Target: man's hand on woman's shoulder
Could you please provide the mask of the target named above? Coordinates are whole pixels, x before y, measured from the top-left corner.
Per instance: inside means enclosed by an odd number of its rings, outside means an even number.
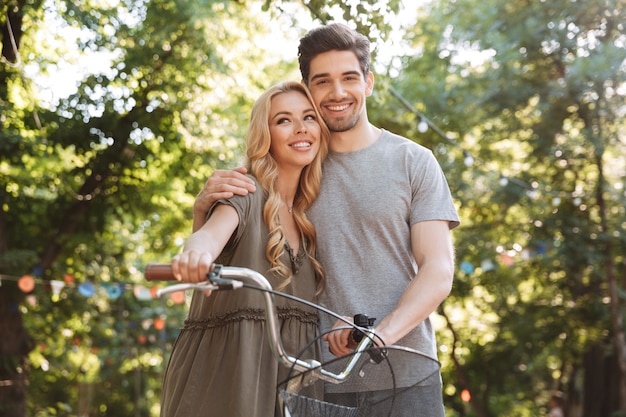
[[[253,180],[245,175],[247,171],[245,167],[239,167],[232,170],[215,170],[206,182],[203,188],[197,196],[193,208],[193,231],[198,230],[204,223],[207,214],[210,208],[217,200],[230,198],[234,195],[245,195],[256,190]]]

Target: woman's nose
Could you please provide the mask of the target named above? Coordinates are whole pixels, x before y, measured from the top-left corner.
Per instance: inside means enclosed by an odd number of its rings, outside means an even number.
[[[306,133],[307,131],[306,123],[302,120],[298,120],[295,126],[295,131],[297,134],[300,133]]]

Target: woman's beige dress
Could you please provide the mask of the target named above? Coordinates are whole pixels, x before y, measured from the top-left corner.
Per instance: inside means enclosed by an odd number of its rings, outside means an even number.
[[[239,290],[215,292],[209,297],[200,292],[194,293],[188,317],[174,345],[162,387],[161,417],[268,417],[280,415],[277,403],[277,385],[289,375],[289,369],[278,364],[270,349],[265,327],[264,304],[261,292],[244,288]],[[228,201],[239,212],[240,226],[218,260],[220,264],[250,268],[263,273],[275,288],[283,279],[267,274],[269,266],[264,254],[268,232],[262,218],[262,209],[265,199],[258,183],[256,192],[244,197],[235,197]],[[318,335],[318,315],[314,309],[275,295],[279,311],[279,321],[283,343],[288,354],[295,356]],[[291,284],[282,291],[314,302],[316,288],[314,271],[309,259],[304,256]],[[308,350],[301,358],[321,358],[319,343]],[[322,384],[308,388],[308,395],[321,399],[323,392]],[[290,266],[291,259],[287,253],[284,263]]]

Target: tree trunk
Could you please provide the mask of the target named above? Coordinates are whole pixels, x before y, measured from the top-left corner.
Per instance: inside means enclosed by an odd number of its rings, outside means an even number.
[[[33,345],[33,341],[24,329],[21,313],[19,309],[19,302],[24,297],[14,284],[0,281],[0,417],[27,417],[27,404],[26,400],[28,380],[28,367],[27,356]],[[0,16],[1,56],[5,62],[14,63],[19,62],[19,47],[23,31],[22,26],[23,10],[26,0],[10,1],[6,8],[2,8],[6,13]],[[17,73],[9,66],[5,66],[8,70],[0,69],[0,101],[2,105],[9,103],[8,92],[8,81]],[[0,209],[0,258],[5,255],[8,249],[7,215],[5,210]],[[0,187],[0,208],[5,197],[4,187]],[[0,127],[0,134],[5,133],[3,123]],[[13,271],[0,271],[10,273]],[[5,140],[1,135],[0,140]]]
[[[610,346],[603,344],[599,344],[592,347],[585,355],[583,360],[584,372],[583,399],[583,407],[582,416],[607,417],[612,417],[616,416],[615,412],[619,409],[620,399],[620,395],[619,388],[622,384],[622,378],[617,367],[617,360],[616,355],[607,353],[611,351]]]
[[[598,184],[596,190],[596,198],[602,233],[602,244],[601,249],[604,260],[603,265],[609,293],[612,334],[616,371],[619,372],[619,378],[615,381],[619,399],[617,411],[626,411],[626,337],[623,320],[619,291],[619,287],[613,255],[613,245],[612,238],[610,234],[606,212],[606,203],[604,199],[604,187],[603,148],[597,146],[596,157],[596,162],[598,169]]]
[[[16,288],[9,288],[7,283],[0,291],[0,336],[0,383],[0,417],[27,417],[26,401],[28,378],[28,369],[27,356],[33,346],[33,341],[25,331],[19,309],[19,298],[22,297]]]

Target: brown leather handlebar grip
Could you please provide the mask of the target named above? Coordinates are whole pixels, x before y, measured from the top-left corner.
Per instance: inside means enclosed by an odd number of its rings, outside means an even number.
[[[151,281],[168,281],[175,280],[172,270],[171,264],[148,264],[145,269],[144,275],[146,280]]]

